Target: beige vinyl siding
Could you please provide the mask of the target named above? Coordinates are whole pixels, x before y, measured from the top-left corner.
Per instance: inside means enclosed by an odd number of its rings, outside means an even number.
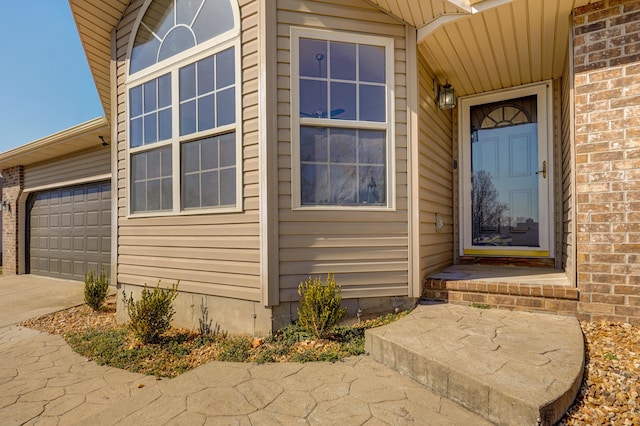
[[[572,93],[571,86],[572,79],[570,75],[570,68],[568,65],[562,78],[561,93],[561,115],[562,119],[561,128],[561,184],[562,193],[561,204],[562,208],[561,213],[561,225],[563,233],[562,248],[562,265],[571,283],[576,284],[576,261],[575,256],[574,207],[574,164],[572,136],[573,117],[571,97]]]
[[[241,94],[242,109],[241,126],[243,184],[241,205],[243,210],[238,213],[187,215],[140,218],[127,218],[127,195],[126,106],[126,58],[130,36],[143,1],[138,0],[131,3],[117,29],[116,38],[117,75],[118,207],[118,282],[127,284],[140,285],[145,283],[154,284],[159,280],[169,283],[179,280],[181,291],[256,301],[261,301],[258,196],[258,83],[257,2],[253,0],[239,0],[241,23],[241,81],[236,81]]]
[[[420,217],[420,279],[453,264],[453,197],[454,193],[453,182],[453,160],[452,117],[458,111],[441,111],[434,100],[434,77],[421,48],[418,52],[419,94],[419,191],[420,201],[419,205]],[[437,232],[435,228],[435,213],[442,215],[444,222],[443,228]]]
[[[25,169],[25,190],[28,191],[34,188],[57,186],[61,184],[79,183],[91,181],[97,176],[102,180],[108,180],[111,172],[110,151],[110,147],[101,147],[99,139],[94,142],[100,149],[94,150],[52,161],[30,166]]]
[[[311,276],[321,276],[329,272],[336,273],[336,279],[343,287],[343,298],[406,296],[408,292],[408,225],[406,76],[405,28],[402,23],[361,0],[309,1],[278,0],[277,5],[278,139],[279,201],[279,242],[280,302],[297,301],[297,288],[300,282]],[[365,211],[361,210],[337,211],[328,210],[314,211],[292,210],[291,192],[290,31],[292,26],[370,34],[395,38],[395,131],[396,211]]]

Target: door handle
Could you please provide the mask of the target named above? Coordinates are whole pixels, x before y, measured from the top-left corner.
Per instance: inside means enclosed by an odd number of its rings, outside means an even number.
[[[536,172],[536,174],[542,173],[544,178],[546,179],[547,175],[547,164],[546,160],[544,161],[543,162],[543,166],[542,170]]]

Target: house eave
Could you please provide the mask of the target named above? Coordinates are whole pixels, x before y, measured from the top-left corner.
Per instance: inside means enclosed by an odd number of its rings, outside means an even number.
[[[118,24],[130,2],[129,0],[69,0],[70,9],[95,83],[107,120],[110,121],[111,105],[110,66],[111,60],[111,33]]]
[[[105,117],[99,117],[76,126],[64,130],[18,147],[0,154],[0,170],[18,166],[29,166],[57,158],[92,149],[97,149],[103,145],[101,135],[106,144],[110,144],[110,127]]]
[[[519,86],[561,77],[569,62],[569,48],[572,35],[571,13],[576,8],[591,3],[596,0],[540,0],[534,3],[523,0],[397,0],[393,2],[382,0],[367,0],[373,5],[416,29],[418,50],[426,59],[433,74],[432,78],[439,84],[450,83],[459,96],[470,95]]]

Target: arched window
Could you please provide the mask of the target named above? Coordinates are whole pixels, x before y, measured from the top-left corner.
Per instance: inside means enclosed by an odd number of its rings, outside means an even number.
[[[239,12],[236,0],[152,0],[139,20],[132,39],[129,58],[129,72],[127,81],[129,186],[129,213],[146,215],[186,212],[226,211],[238,209],[241,188],[239,128]]]

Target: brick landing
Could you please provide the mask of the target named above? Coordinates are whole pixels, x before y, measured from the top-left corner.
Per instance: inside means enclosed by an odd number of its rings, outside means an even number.
[[[534,312],[545,312],[566,315],[576,315],[579,295],[577,288],[571,286],[564,271],[549,268],[509,267],[478,265],[452,265],[445,270],[426,278],[423,284],[423,298],[447,301],[451,303],[469,305],[473,303],[487,305],[496,308]]]

